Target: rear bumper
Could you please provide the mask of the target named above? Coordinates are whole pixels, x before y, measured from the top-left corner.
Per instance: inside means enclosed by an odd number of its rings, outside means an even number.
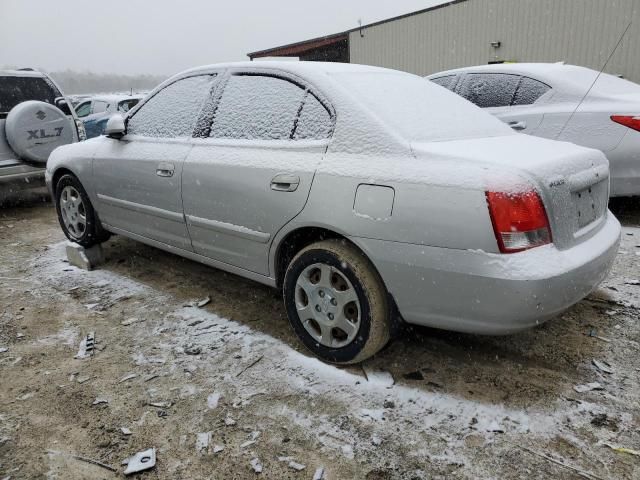
[[[587,296],[607,275],[616,256],[620,240],[620,224],[609,211],[606,220],[598,232],[583,243],[562,251],[550,245],[511,255],[492,254],[481,251],[459,250],[358,238],[351,239],[361,247],[377,267],[388,289],[395,299],[402,317],[409,323],[464,332],[483,334],[509,334],[537,325],[553,317]]]

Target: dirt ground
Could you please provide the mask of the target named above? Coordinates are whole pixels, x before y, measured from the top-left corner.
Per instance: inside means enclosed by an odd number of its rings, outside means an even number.
[[[640,285],[634,284],[640,277],[640,202],[616,201],[611,207],[624,223],[623,242],[611,275],[598,290],[563,315],[535,329],[509,337],[484,337],[408,327],[389,347],[361,367],[335,368],[308,356],[290,330],[278,291],[117,236],[105,244],[106,264],[90,273],[66,264],[63,236],[51,205],[33,198],[0,209],[0,479],[123,479],[123,461],[142,449],[156,447],[157,466],[135,477],[147,479],[310,479],[323,467],[325,479],[528,479],[535,478],[640,479],[640,457],[615,448],[640,449]],[[91,358],[75,359],[82,338],[94,331],[98,347]],[[598,381],[601,389],[578,393],[573,387]],[[212,300],[200,309],[192,304],[208,296]],[[197,448],[198,433],[210,445]],[[116,471],[80,459],[96,460]]]

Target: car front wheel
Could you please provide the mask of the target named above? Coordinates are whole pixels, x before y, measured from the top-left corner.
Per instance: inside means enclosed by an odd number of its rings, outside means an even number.
[[[87,248],[107,240],[110,235],[101,226],[87,194],[79,180],[74,175],[66,174],[61,177],[56,185],[56,208],[60,225],[68,239]]]
[[[354,246],[343,240],[327,240],[312,244],[298,253],[291,262],[286,272],[284,284],[284,298],[289,320],[294,330],[305,346],[320,358],[333,363],[357,363],[375,354],[388,342],[390,335],[390,312],[386,289],[378,273],[368,259]]]

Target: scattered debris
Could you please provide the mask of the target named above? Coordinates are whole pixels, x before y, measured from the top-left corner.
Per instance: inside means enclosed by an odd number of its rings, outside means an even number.
[[[154,379],[159,377],[159,375],[157,374],[151,374],[144,378],[144,382],[148,382]]]
[[[216,454],[222,452],[224,449],[224,447],[220,445],[214,445],[213,449],[213,453]]]
[[[385,399],[383,403],[383,407],[387,409],[394,409],[395,407],[396,406],[394,401],[387,399]]]
[[[617,452],[631,455],[636,456],[640,456],[640,451],[628,448],[616,446],[606,442],[602,444]]]
[[[590,423],[594,426],[601,428],[601,427],[605,427],[613,431],[618,431],[619,429],[618,422],[614,419],[609,417],[606,413],[601,413],[603,414],[598,414],[594,415]]]
[[[404,379],[409,380],[417,381],[424,380],[424,376],[421,371],[417,370],[419,371],[409,372],[402,375]]]
[[[378,436],[374,435],[373,435],[371,439],[371,443],[375,446],[377,446],[381,445],[382,441]]]
[[[132,379],[138,377],[138,376],[139,375],[131,373],[133,374],[129,374],[120,379],[119,383],[123,383],[124,382]]]
[[[74,358],[77,359],[83,359],[88,358],[94,354],[96,341],[95,340],[95,332],[89,332],[83,340],[81,341],[78,352]]]
[[[584,393],[589,391],[598,390],[604,390],[604,388],[600,383],[596,382],[581,385],[577,385],[573,387],[576,392],[580,393]]]
[[[92,404],[93,405],[108,404],[109,402],[110,401],[106,398],[102,397],[97,397]]]
[[[236,377],[238,377],[242,374],[247,370],[254,366],[263,359],[263,357],[265,356],[261,355],[254,361],[240,371],[236,374]]]
[[[145,321],[142,319],[136,317],[132,317],[121,322],[121,325],[126,326],[132,325],[132,324]]]
[[[394,385],[395,381],[391,373],[387,371],[383,370],[374,370],[364,366],[363,365],[362,369],[365,376],[368,382],[376,384],[388,388]]]
[[[261,463],[257,457],[254,457],[250,462],[251,466],[253,469],[255,473],[260,473],[263,471],[263,467]]]
[[[199,355],[203,349],[199,346],[197,346],[191,343],[184,347],[184,350],[185,354],[190,355]]]
[[[148,405],[153,407],[160,408],[169,408],[172,406],[172,402],[171,401],[167,401],[165,402],[148,402]]]
[[[113,472],[117,472],[117,469],[96,460],[74,454],[71,454],[52,450],[48,450],[44,453],[51,455],[60,455],[70,457],[75,459],[81,461],[102,467],[103,468]]]
[[[80,376],[78,377],[77,378],[77,383],[82,384],[90,380],[92,378],[89,376]]]
[[[127,467],[124,472],[125,475],[129,475],[135,473],[150,469],[154,467],[156,463],[156,448],[152,448],[147,450],[136,453],[134,456],[127,460]]]
[[[207,405],[209,409],[213,409],[217,408],[221,395],[218,393],[211,393],[207,398]]]
[[[324,480],[324,468],[322,467],[320,467],[315,470],[314,475],[312,480]]]
[[[0,353],[4,353],[8,351],[8,348],[4,347],[0,347]]]
[[[224,421],[225,425],[228,426],[232,426],[236,425],[237,422],[231,417],[229,416],[227,416]]]
[[[205,306],[212,301],[210,296],[207,296],[207,297],[202,300],[201,300],[196,303],[196,307],[201,308]]]
[[[624,282],[624,284],[628,285],[639,286],[640,284],[640,280],[636,279],[626,279]]]
[[[254,440],[248,440],[240,445],[240,448],[243,449],[256,443],[256,441]]]
[[[581,476],[590,479],[603,480],[603,479],[590,472],[583,470],[568,464],[564,462],[553,458],[544,454],[520,445],[515,445],[519,448],[534,455],[538,456],[546,460],[555,464],[563,467],[567,469],[572,470],[577,473]]]
[[[299,463],[295,461],[291,460],[288,464],[289,467],[297,471],[301,471],[305,469],[306,467],[306,465]]]
[[[132,434],[132,432],[129,428],[123,427],[121,427],[121,430],[122,434],[127,435],[127,436]]]
[[[603,361],[599,361],[595,359],[592,359],[592,364],[600,371],[604,373],[611,374],[615,373],[614,372],[613,368],[608,363]]]
[[[493,420],[489,425],[487,429],[488,432],[497,433],[505,433],[505,430],[497,421]]]
[[[209,432],[197,433],[195,446],[197,451],[201,453],[206,453],[209,447],[210,442],[212,437],[212,433],[210,430]]]

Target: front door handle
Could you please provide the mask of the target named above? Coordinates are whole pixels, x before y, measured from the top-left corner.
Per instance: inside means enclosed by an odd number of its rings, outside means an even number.
[[[296,191],[300,183],[300,179],[297,175],[283,174],[279,174],[272,178],[271,183],[271,189],[275,191],[287,192],[291,192]]]
[[[172,163],[165,162],[161,162],[157,167],[156,171],[156,175],[158,176],[165,177],[172,177],[174,173],[175,167]]]
[[[517,130],[522,130],[526,129],[527,125],[525,121],[511,121],[513,122],[509,122],[508,124],[512,129]]]

